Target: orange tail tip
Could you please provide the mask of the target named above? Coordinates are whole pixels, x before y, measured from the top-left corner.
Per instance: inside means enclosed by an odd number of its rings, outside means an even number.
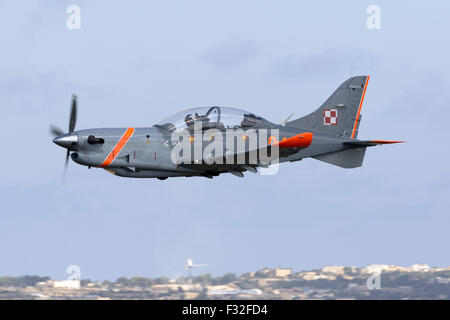
[[[280,149],[281,148],[303,148],[307,147],[311,144],[313,137],[313,133],[308,132],[304,132],[289,138],[285,138],[281,141],[273,143],[272,145],[278,145]]]

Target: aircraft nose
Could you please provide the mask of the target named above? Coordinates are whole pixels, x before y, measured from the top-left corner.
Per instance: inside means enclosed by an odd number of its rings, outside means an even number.
[[[65,148],[69,149],[74,146],[78,143],[78,136],[74,133],[66,133],[68,134],[64,134],[53,139],[53,142],[58,145]]]

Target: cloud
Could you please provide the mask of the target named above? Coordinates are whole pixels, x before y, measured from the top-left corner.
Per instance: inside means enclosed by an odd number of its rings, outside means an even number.
[[[417,137],[424,138],[429,142],[435,142],[439,145],[441,141],[428,141],[428,135],[424,136],[421,127],[432,128],[433,133],[439,132],[444,135],[448,135],[448,121],[446,116],[448,107],[450,103],[449,85],[443,75],[429,74],[414,80],[413,84],[400,94],[394,97],[388,107],[391,113],[391,119],[394,118],[396,127],[401,126],[402,130],[406,130]],[[410,125],[415,123],[416,126]]]
[[[54,97],[66,91],[69,86],[65,72],[61,69],[51,72],[46,72],[31,64],[24,63],[17,65],[4,67],[0,67],[0,99],[8,106],[8,110],[20,110],[24,111],[41,110],[47,108],[53,104]]]
[[[363,50],[357,50],[349,52],[330,49],[324,51],[310,54],[300,55],[291,54],[277,59],[273,63],[273,68],[274,72],[287,77],[305,77],[329,75],[344,72],[358,71],[373,67],[378,63],[377,59],[370,52]]]
[[[205,50],[203,54],[201,54],[200,59],[207,62],[222,68],[229,68],[236,67],[254,58],[258,53],[258,45],[251,39],[240,36],[231,38],[219,44],[214,45]]]

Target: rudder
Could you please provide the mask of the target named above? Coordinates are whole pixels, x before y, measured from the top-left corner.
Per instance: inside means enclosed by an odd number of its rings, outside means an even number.
[[[287,126],[296,127],[304,129],[310,129],[322,134],[329,136],[334,136],[353,139],[357,137],[361,117],[360,113],[369,79],[369,76],[356,76],[349,79],[342,83],[328,99],[320,107],[310,114],[298,119],[286,123]]]

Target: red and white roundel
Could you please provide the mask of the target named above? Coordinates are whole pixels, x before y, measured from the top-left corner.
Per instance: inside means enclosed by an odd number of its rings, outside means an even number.
[[[337,114],[337,110],[335,109],[324,109],[324,125],[337,125],[338,116]]]

